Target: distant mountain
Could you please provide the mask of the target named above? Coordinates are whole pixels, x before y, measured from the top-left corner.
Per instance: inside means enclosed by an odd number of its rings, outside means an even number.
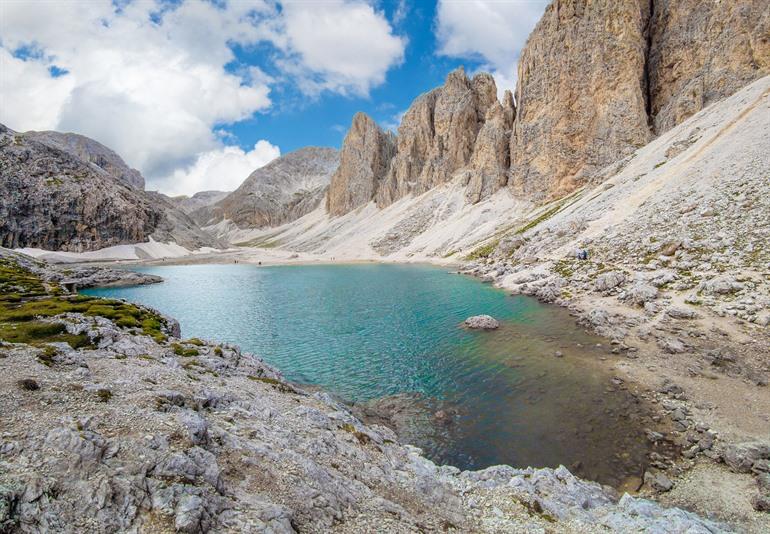
[[[92,139],[79,134],[69,133],[62,133],[54,131],[31,131],[24,134],[27,138],[34,139],[46,145],[71,154],[84,161],[92,163],[135,189],[144,189],[145,179],[139,171],[129,167],[121,157],[111,149]]]
[[[48,132],[17,133],[0,124],[0,245],[10,248],[31,247],[78,252],[94,250],[120,244],[145,242],[150,237],[163,242],[173,241],[191,250],[204,246],[222,246],[221,242],[201,230],[187,215],[156,193],[148,193],[127,184],[125,173],[118,172],[121,159],[115,153],[92,140],[85,138],[79,146],[96,148],[93,154],[113,155],[108,163],[106,157],[100,160],[111,172],[89,160],[81,159],[73,148],[60,148],[61,137]]]
[[[196,193],[191,197],[184,195],[169,198],[179,209],[188,214],[189,214],[201,208],[213,205],[226,197],[230,192],[216,191],[202,191]]]
[[[243,182],[239,188],[214,205],[201,208],[191,213],[192,218],[200,225],[205,226],[215,224],[223,220],[230,220],[241,228],[259,228],[280,225],[295,220],[312,211],[321,203],[328,188],[331,177],[339,165],[339,152],[332,148],[306,147],[287,154],[256,170]]]

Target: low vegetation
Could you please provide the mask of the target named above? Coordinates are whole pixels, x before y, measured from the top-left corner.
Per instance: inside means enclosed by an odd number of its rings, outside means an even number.
[[[66,342],[74,349],[92,346],[94,341],[84,334],[76,335],[67,333],[65,319],[58,321],[52,319],[67,313],[78,313],[88,316],[99,316],[111,319],[118,327],[134,329],[160,342],[167,341],[162,329],[162,318],[153,312],[122,301],[79,295],[61,295],[61,288],[56,284],[44,282],[41,277],[8,259],[0,259],[0,340],[13,343],[24,343],[39,346],[55,342]]]

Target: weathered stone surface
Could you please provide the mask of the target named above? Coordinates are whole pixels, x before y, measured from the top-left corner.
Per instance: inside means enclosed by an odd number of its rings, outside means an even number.
[[[476,203],[483,199],[488,197],[506,184],[508,178],[507,173],[509,165],[509,152],[508,148],[510,133],[510,127],[507,123],[506,111],[496,100],[488,109],[483,125],[476,139],[470,163],[469,180],[466,190],[466,199],[471,203]]]
[[[0,126],[0,244],[9,248],[30,247],[80,252],[125,243],[144,242],[160,223],[163,216],[141,192],[134,189],[107,172],[68,153]]]
[[[241,185],[238,189],[214,205],[194,211],[191,216],[197,223],[203,226],[214,224],[227,218],[241,228],[255,228],[275,226],[292,221],[310,212],[320,204],[327,189],[331,178],[339,163],[339,152],[331,148],[306,147],[285,155],[254,171]]]
[[[764,443],[750,442],[752,443],[731,444],[727,446],[723,452],[722,458],[729,468],[735,472],[744,473],[751,472],[753,465],[761,460],[770,458],[770,444]]]
[[[470,187],[469,199],[475,199],[498,188],[490,186],[503,180],[508,158],[501,153],[502,136],[507,138],[506,113],[513,114],[513,102],[508,103],[507,111],[502,109],[489,113],[492,107],[498,106],[495,83],[490,75],[482,73],[469,80],[463,69],[459,68],[449,74],[443,86],[421,96],[410,107],[403,119],[398,131],[397,151],[386,177],[376,196],[378,205],[383,207],[409,194],[420,194],[453,178],[458,171],[465,169],[479,170],[479,174]],[[477,138],[488,117],[494,121],[484,133],[481,142]]]
[[[55,132],[16,133],[0,124],[0,244],[12,248],[32,247],[79,252],[93,250],[120,244],[145,242],[150,237],[158,241],[172,241],[191,249],[207,246],[222,246],[221,242],[199,229],[195,223],[158,193],[146,192],[125,184],[129,178],[120,175],[122,161],[115,153],[93,141],[81,136],[58,138]],[[87,147],[101,147],[85,154],[104,166],[107,170],[88,160],[79,159],[77,150],[57,148],[68,139],[73,139]]]
[[[24,133],[26,137],[34,139],[53,148],[66,152],[84,161],[94,164],[121,181],[136,189],[144,189],[145,180],[139,171],[128,166],[122,158],[111,149],[92,139],[82,135],[71,133],[64,133],[53,131],[43,131],[39,132],[32,131]]]
[[[542,18],[530,36],[520,58],[516,93],[517,113],[511,140],[511,186],[516,193],[536,198],[555,197],[574,190],[591,172],[628,154],[647,143],[650,138],[643,86],[646,42],[645,29],[648,21],[647,0],[612,1],[558,0],[548,6]]]
[[[326,210],[333,216],[342,215],[373,200],[381,179],[385,177],[395,152],[395,135],[385,132],[365,113],[357,113],[354,117],[351,127],[344,140],[340,156],[340,165],[332,176],[327,196]]]
[[[739,0],[731,2],[702,1],[642,0],[616,1],[556,0],[549,7],[529,38],[520,58],[516,98],[517,110],[511,142],[511,185],[517,193],[536,198],[560,196],[580,186],[589,174],[629,154],[647,142],[653,134],[663,133],[714,101],[724,98],[770,71],[770,13],[764,0]]]
[[[464,324],[467,328],[476,329],[490,330],[499,328],[499,322],[491,316],[487,315],[478,315],[467,318],[464,322]]]
[[[770,72],[770,10],[765,0],[737,0],[726,2],[691,0],[656,0],[651,2],[652,12],[649,58],[649,81],[650,109],[656,133],[664,132],[715,101],[727,97],[752,81]]]

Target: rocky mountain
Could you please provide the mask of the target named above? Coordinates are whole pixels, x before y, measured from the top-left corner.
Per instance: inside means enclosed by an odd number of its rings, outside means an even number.
[[[332,177],[327,198],[327,211],[333,215],[342,215],[373,200],[383,178],[389,167],[390,161],[395,153],[395,138],[393,134],[384,132],[369,116],[363,113],[357,113],[353,119],[352,125],[345,138],[340,157],[340,164]]]
[[[170,197],[170,199],[182,212],[189,214],[199,209],[213,205],[226,197],[230,192],[216,191],[202,191],[196,193],[191,197],[184,195],[185,196]]]
[[[199,229],[191,219],[157,194],[145,192],[130,186],[121,178],[89,161],[81,159],[70,150],[62,150],[49,140],[57,137],[46,134],[41,142],[39,133],[18,133],[0,125],[0,244],[11,248],[30,247],[77,252],[94,250],[115,245],[147,241],[151,237],[160,241],[172,240],[185,247],[193,249],[203,246],[222,246],[221,242]],[[114,171],[118,168],[105,164]]]
[[[227,219],[241,228],[257,228],[274,226],[292,221],[310,212],[320,205],[329,186],[331,176],[339,166],[339,152],[331,148],[306,147],[287,154],[256,170],[243,182],[239,188],[220,201],[210,206],[201,208],[190,214],[202,226],[212,225]]]
[[[616,1],[554,0],[528,39],[520,58],[516,94],[517,112],[510,144],[511,157],[510,184],[516,193],[539,199],[559,196],[570,192],[583,183],[592,172],[627,155],[716,100],[724,98],[750,82],[770,72],[770,11],[765,0],[743,0],[720,2],[642,0]]]
[[[494,80],[488,74],[478,74],[469,80],[461,68],[449,74],[444,85],[417,98],[403,117],[393,151],[371,119],[357,115],[343,145],[341,166],[333,178],[327,205],[330,216],[342,215],[374,198],[380,209],[409,194],[421,194],[452,179],[460,179],[466,188],[466,201],[476,204],[507,185],[516,196],[537,201],[562,196],[576,190],[593,172],[631,153],[711,103],[730,95],[746,84],[770,72],[770,13],[764,0],[741,0],[733,2],[677,2],[654,0],[609,1],[554,0],[530,36],[520,58],[515,102],[508,93],[499,104]]]
[[[117,153],[97,141],[82,135],[71,133],[64,133],[53,131],[45,131],[39,132],[32,131],[24,133],[26,137],[33,139],[53,148],[69,153],[81,160],[92,163],[135,189],[144,189],[145,179],[138,170],[129,167]]]

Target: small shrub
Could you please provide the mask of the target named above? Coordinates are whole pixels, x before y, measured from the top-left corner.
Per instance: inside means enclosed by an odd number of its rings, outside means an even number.
[[[112,392],[108,389],[105,388],[101,388],[96,391],[96,395],[99,402],[105,403],[110,401],[113,396]]]
[[[220,356],[220,357],[223,356],[223,351],[221,347],[217,346],[214,350],[215,355]]]
[[[26,378],[27,379],[22,379],[18,381],[18,385],[22,390],[31,391],[36,391],[40,389],[39,384],[34,379]]]

